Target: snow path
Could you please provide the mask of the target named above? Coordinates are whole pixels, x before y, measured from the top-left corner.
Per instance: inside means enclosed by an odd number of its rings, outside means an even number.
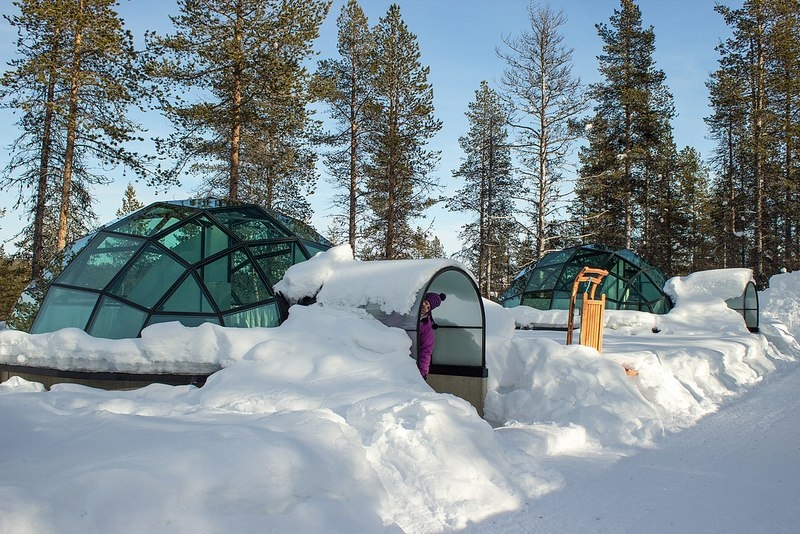
[[[467,532],[520,533],[674,533],[685,532],[724,533],[748,532],[791,533],[800,532],[800,413],[800,367],[793,365],[784,371],[772,375],[741,398],[732,400],[717,412],[706,417],[690,428],[664,437],[654,449],[636,451],[629,457],[559,457],[542,461],[542,467],[551,467],[563,474],[565,487],[530,503],[520,512],[505,515],[468,528]],[[751,530],[757,524],[763,524],[763,529]]]

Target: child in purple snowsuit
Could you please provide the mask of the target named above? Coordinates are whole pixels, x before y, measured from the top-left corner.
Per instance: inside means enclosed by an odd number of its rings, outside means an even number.
[[[419,334],[418,367],[423,378],[427,381],[435,339],[434,331],[437,327],[431,316],[431,311],[440,305],[442,301],[446,299],[445,293],[426,293],[425,297],[421,305],[420,313]]]

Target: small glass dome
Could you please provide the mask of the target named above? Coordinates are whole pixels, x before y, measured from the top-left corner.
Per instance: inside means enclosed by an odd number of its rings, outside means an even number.
[[[96,337],[117,339],[137,337],[146,325],[177,320],[188,327],[207,322],[236,327],[277,326],[281,321],[280,307],[272,287],[291,265],[304,261],[320,251],[330,248],[331,244],[306,224],[258,206],[213,199],[161,202],[150,205],[104,227],[91,236],[76,243],[66,256],[63,269],[50,284],[30,329],[31,333],[51,332],[66,327],[77,327]]]
[[[516,276],[511,286],[499,299],[504,308],[522,305],[542,310],[559,309],[569,309],[573,281],[584,266],[603,269],[609,272],[597,288],[597,295],[606,294],[606,309],[634,310],[660,314],[665,314],[673,307],[673,303],[663,290],[667,278],[660,270],[648,264],[630,250],[615,250],[604,245],[590,244],[548,253],[539,260],[522,271]]]

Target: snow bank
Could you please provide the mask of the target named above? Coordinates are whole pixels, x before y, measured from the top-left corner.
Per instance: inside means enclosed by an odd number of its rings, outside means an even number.
[[[610,313],[602,353],[580,345],[564,346],[564,331],[515,330],[521,312],[485,301],[488,384],[484,419],[462,398],[434,393],[419,376],[405,331],[385,326],[357,307],[345,306],[345,287],[359,284],[358,277],[340,278],[340,287],[325,305],[291,306],[289,320],[276,329],[236,329],[205,325],[191,329],[172,323],[147,328],[141,340],[100,341],[75,330],[33,336],[12,331],[0,331],[0,352],[4,361],[94,365],[130,371],[152,365],[181,370],[191,362],[222,367],[203,387],[154,385],[134,391],[105,391],[64,383],[46,391],[41,385],[14,378],[0,385],[0,473],[0,531],[5,532],[307,532],[436,532],[460,530],[527,503],[568,483],[568,475],[543,465],[544,460],[560,457],[629,455],[658,443],[664,433],[684,429],[800,356],[800,349],[785,324],[797,324],[789,298],[800,293],[800,283],[793,275],[780,281],[782,303],[770,297],[762,319],[763,334],[748,333],[739,314],[728,314],[714,276],[704,275],[671,281],[677,308],[659,319],[660,333],[639,313]],[[333,288],[339,263],[353,263],[340,249],[311,259],[329,267],[290,276],[284,289],[299,296],[323,281]],[[384,302],[395,311],[407,305],[406,295],[396,294]],[[627,376],[625,368],[638,370],[638,376]]]
[[[489,336],[489,391],[486,398],[485,417],[496,426],[513,430],[517,442],[520,434],[527,434],[528,448],[542,454],[563,454],[611,447],[622,450],[632,446],[652,446],[661,435],[693,425],[699,418],[717,409],[728,397],[739,394],[776,369],[777,362],[794,361],[800,354],[800,345],[775,321],[763,321],[765,335],[750,335],[741,316],[726,306],[725,299],[741,295],[752,274],[748,269],[729,269],[697,273],[668,281],[667,287],[676,307],[663,317],[639,312],[607,310],[603,354],[581,345],[565,346],[565,331],[517,331],[514,336]],[[554,312],[543,312],[522,306],[508,310],[517,325],[556,322]],[[629,377],[625,369],[637,370],[638,376]],[[785,293],[798,293],[799,283]]]
[[[790,332],[800,332],[800,293],[797,289],[800,285],[800,271],[791,273],[784,273],[772,276],[769,281],[769,287],[759,294],[759,305],[762,311],[762,317],[783,322]]]
[[[752,271],[748,269],[718,269],[693,273],[685,277],[676,277],[667,281],[664,290],[673,300],[675,307],[659,321],[659,327],[670,333],[678,329],[687,333],[715,331],[726,332],[746,332],[747,328],[741,315],[727,306],[725,300],[736,297],[741,297],[747,284],[752,278]]]

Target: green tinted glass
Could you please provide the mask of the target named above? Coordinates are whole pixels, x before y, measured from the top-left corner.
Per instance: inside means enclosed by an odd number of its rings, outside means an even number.
[[[135,238],[119,236],[103,233],[99,233],[92,241],[67,267],[55,281],[62,284],[98,289],[103,289],[136,252],[145,241]]]
[[[115,295],[144,306],[151,307],[160,299],[185,271],[183,266],[155,246],[151,244],[128,266],[121,278],[117,280],[110,291]]]
[[[139,211],[117,223],[109,226],[108,229],[117,232],[142,236],[150,236],[162,231],[179,222],[194,213],[194,210],[185,207],[173,205],[166,206],[162,205],[155,205]]]
[[[280,322],[280,317],[277,304],[273,302],[254,308],[228,314],[224,316],[224,325],[230,327],[269,327],[278,326]]]
[[[216,213],[215,217],[228,227],[238,238],[244,241],[266,240],[290,237],[290,234],[284,231],[257,211],[253,209],[243,209],[241,210],[233,210]]]
[[[440,328],[436,332],[436,341],[432,357],[432,364],[443,365],[453,365],[479,367],[483,364],[483,351],[482,347],[483,339],[481,328]]]
[[[159,239],[159,243],[178,255],[188,263],[193,264],[224,250],[229,246],[229,237],[223,230],[204,217],[200,217],[181,226]]]
[[[233,306],[239,306],[253,304],[259,301],[270,298],[274,295],[258,274],[249,258],[241,251],[236,251],[233,255],[234,260],[231,275]]]
[[[145,312],[108,297],[103,297],[98,308],[95,318],[87,331],[92,336],[112,339],[133,338],[137,337],[147,316]]]
[[[268,278],[270,283],[274,284],[283,278],[287,270],[295,263],[294,254],[297,247],[296,243],[280,243],[268,245],[251,246],[251,250],[262,270]]]
[[[98,294],[89,292],[52,286],[48,292],[38,315],[31,329],[31,333],[51,332],[63,328],[72,327],[84,329],[97,302]]]
[[[190,274],[179,286],[175,291],[163,305],[159,307],[159,311],[182,312],[194,312],[213,313],[214,310],[193,274]]]
[[[549,290],[555,288],[559,276],[564,266],[561,264],[556,264],[539,269],[539,267],[532,272],[525,290],[526,292],[530,291]]]

